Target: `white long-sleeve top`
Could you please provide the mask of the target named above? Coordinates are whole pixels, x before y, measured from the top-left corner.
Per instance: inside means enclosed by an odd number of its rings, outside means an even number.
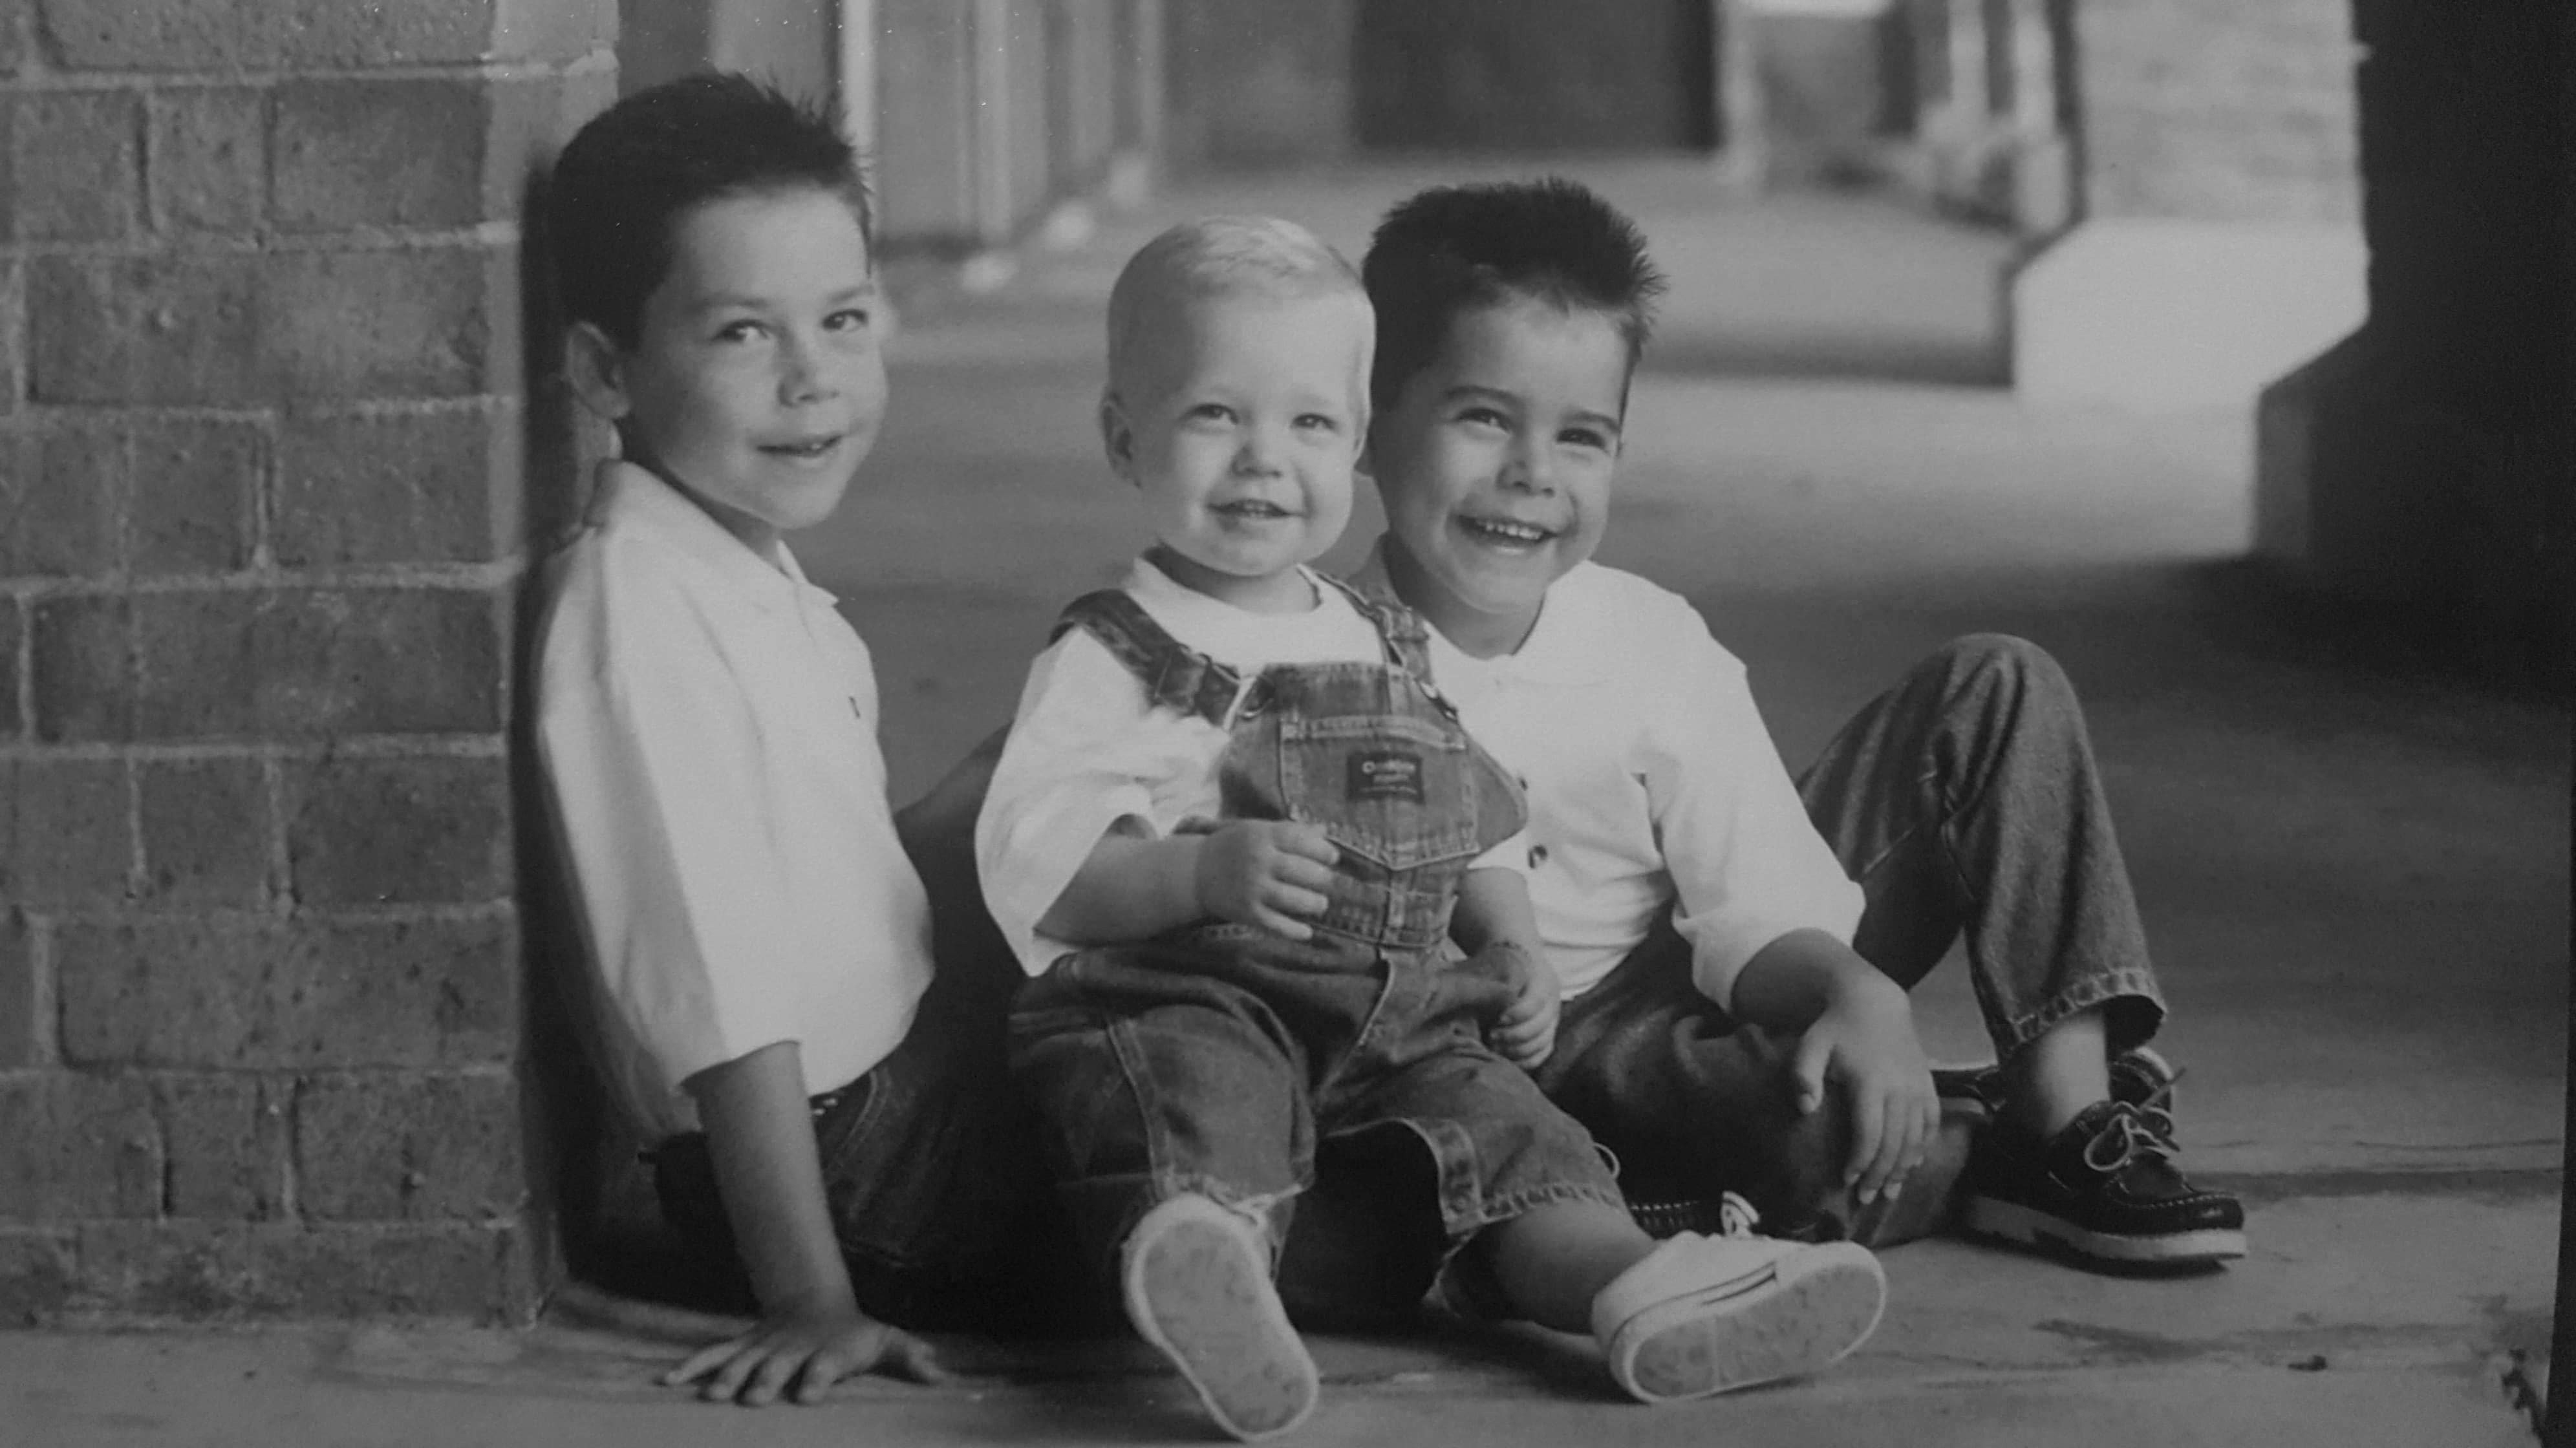
[[[905,1036],[932,971],[927,896],[893,829],[876,729],[877,691],[866,646],[784,548],[765,559],[647,469],[607,462],[585,530],[550,562],[538,690],[538,744],[600,991],[603,1063],[626,1110],[648,1140],[697,1128],[697,1111],[681,1085],[698,1072],[784,1040],[797,1042],[808,1094],[838,1089],[875,1065]]]
[[[1695,984],[1712,1001],[1731,1006],[1734,980],[1754,954],[1789,931],[1814,927],[1849,943],[1863,897],[1809,820],[1751,696],[1743,664],[1716,642],[1688,601],[1633,574],[1586,562],[1552,584],[1533,630],[1515,652],[1486,660],[1466,655],[1432,629],[1433,676],[1477,741],[1521,778],[1530,806],[1530,891],[1549,956],[1569,997],[1595,985],[1647,936],[1669,908],[1691,949]],[[1382,540],[1356,581],[1386,590]]]

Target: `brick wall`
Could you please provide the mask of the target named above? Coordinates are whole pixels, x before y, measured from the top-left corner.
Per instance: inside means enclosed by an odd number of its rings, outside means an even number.
[[[2351,220],[2358,210],[2353,18],[2349,0],[2077,0],[2071,7],[2077,69],[2072,79],[2084,158],[2086,212],[2094,216],[2307,221]]]
[[[509,711],[531,474],[548,479],[559,421],[528,415],[517,214],[531,161],[614,93],[613,0],[0,0],[0,867],[0,1318],[94,1307],[161,1312],[420,1310],[511,1318],[529,1312],[551,1255],[517,1068],[525,1037]]]

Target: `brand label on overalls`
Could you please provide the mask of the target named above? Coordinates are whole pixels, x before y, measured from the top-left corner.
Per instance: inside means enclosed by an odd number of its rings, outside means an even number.
[[[1354,800],[1401,798],[1419,803],[1424,801],[1423,762],[1417,754],[1404,751],[1371,751],[1355,754],[1349,761],[1347,798]]]

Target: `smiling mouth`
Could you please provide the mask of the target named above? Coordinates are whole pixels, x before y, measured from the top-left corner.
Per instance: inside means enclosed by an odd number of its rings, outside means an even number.
[[[1555,531],[1538,525],[1505,519],[1462,517],[1457,520],[1462,529],[1483,540],[1513,545],[1532,546],[1547,542],[1556,536]]]
[[[843,435],[836,433],[805,441],[761,445],[760,450],[771,455],[804,460],[816,459],[827,453],[842,440]]]
[[[1226,517],[1250,520],[1274,520],[1285,519],[1295,516],[1288,511],[1274,504],[1258,500],[1245,500],[1218,505],[1212,510]]]

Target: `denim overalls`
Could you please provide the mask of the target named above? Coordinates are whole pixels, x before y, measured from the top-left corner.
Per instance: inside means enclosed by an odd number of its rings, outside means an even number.
[[[1483,1042],[1482,1028],[1507,1005],[1508,987],[1441,954],[1460,881],[1470,860],[1519,830],[1524,810],[1516,783],[1468,737],[1445,701],[1429,688],[1423,625],[1409,611],[1352,597],[1381,634],[1388,661],[1271,666],[1250,680],[1177,642],[1124,593],[1106,590],[1075,601],[1058,628],[1085,628],[1127,666],[1157,706],[1186,711],[1230,729],[1219,777],[1223,817],[1320,823],[1340,851],[1328,909],[1304,944],[1234,923],[1199,921],[1144,942],[1072,952],[1022,989],[1011,1019],[1011,1068],[1039,1108],[1052,1165],[1092,1263],[1112,1262],[1128,1230],[1155,1202],[1191,1191],[1264,1219],[1274,1251],[1286,1238],[1293,1195],[1312,1183],[1318,1144],[1390,1127],[1406,1129],[1430,1150],[1440,1219],[1450,1244],[1546,1201],[1622,1199],[1587,1132]]]

